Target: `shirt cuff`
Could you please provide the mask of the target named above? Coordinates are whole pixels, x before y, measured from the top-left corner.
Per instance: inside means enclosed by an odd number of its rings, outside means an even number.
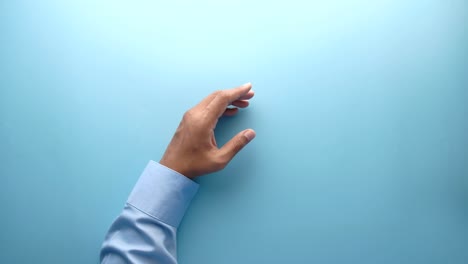
[[[179,173],[151,160],[146,167],[132,191],[127,201],[128,204],[149,215],[167,224],[177,228],[181,221],[192,199],[197,192],[199,185],[193,181]]]

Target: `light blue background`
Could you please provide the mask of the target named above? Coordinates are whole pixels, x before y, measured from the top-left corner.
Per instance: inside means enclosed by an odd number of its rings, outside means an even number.
[[[213,90],[231,87],[251,80],[256,94],[251,106],[237,117],[221,121],[217,133],[221,143],[241,130],[250,127],[257,131],[257,138],[222,172],[199,179],[201,189],[187,213],[179,232],[179,260],[183,263],[468,263],[468,3],[462,0],[380,1],[363,0],[347,1],[55,1],[0,1],[0,189],[1,207],[0,263],[97,263],[100,244],[110,224],[120,211],[137,178],[149,159],[159,160],[184,111]]]

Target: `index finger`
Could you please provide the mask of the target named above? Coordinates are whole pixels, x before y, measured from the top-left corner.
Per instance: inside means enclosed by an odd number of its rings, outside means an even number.
[[[229,105],[233,102],[239,99],[250,91],[252,87],[252,83],[247,83],[235,88],[230,89],[217,92],[216,95],[210,103],[206,106],[205,110],[209,121],[216,121],[224,112]]]

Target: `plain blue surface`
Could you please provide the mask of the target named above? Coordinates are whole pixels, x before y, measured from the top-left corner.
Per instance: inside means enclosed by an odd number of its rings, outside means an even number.
[[[184,263],[468,263],[468,2],[461,0],[325,1],[47,1],[0,1],[0,187],[1,209],[0,263],[97,263],[100,246],[108,227],[119,212],[138,177],[149,159],[159,160],[184,111],[212,91],[252,81],[256,95],[250,108],[219,123],[218,138],[222,143],[245,127],[257,130],[257,137],[223,172],[200,178],[201,188],[182,224],[179,234],[179,260]]]

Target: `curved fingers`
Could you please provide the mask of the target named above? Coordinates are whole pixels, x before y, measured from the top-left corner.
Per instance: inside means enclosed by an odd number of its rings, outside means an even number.
[[[233,116],[237,114],[239,109],[237,108],[228,108],[224,111],[223,116]]]

